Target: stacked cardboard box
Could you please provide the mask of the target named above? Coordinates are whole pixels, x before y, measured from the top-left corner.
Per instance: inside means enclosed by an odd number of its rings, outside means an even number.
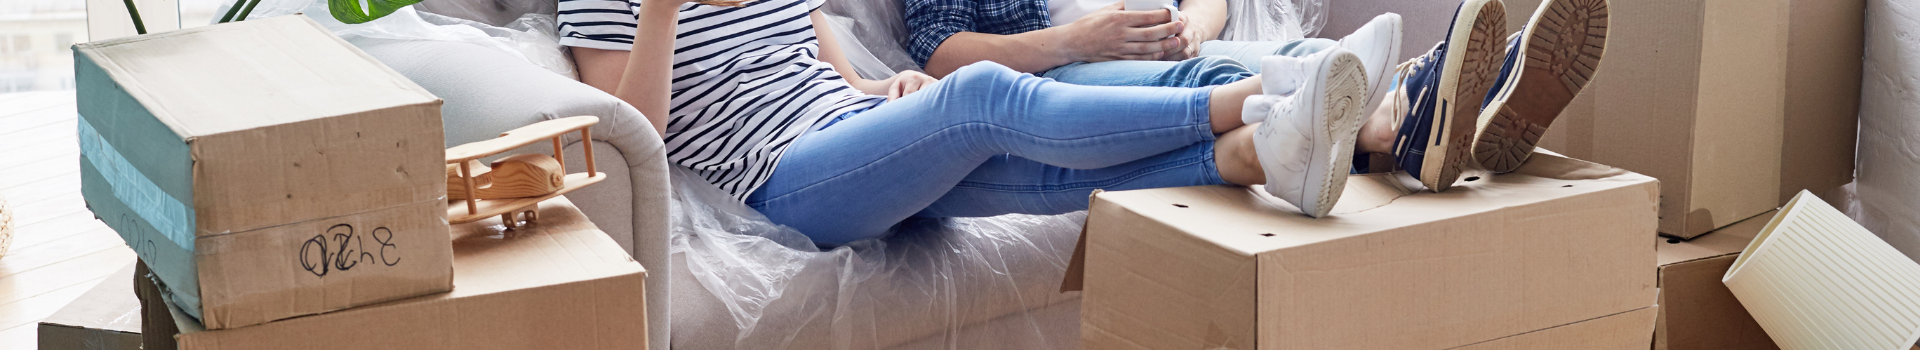
[[[1656,324],[1653,348],[1657,350],[1777,349],[1774,343],[1721,280],[1740,253],[1765,226],[1772,217],[1773,212],[1768,212],[1686,241],[1667,238],[1657,238],[1658,277],[1660,314]]]
[[[38,345],[40,350],[140,350],[142,345],[140,304],[135,295],[132,279],[137,266],[129,265],[85,293],[38,324]]]
[[[145,349],[463,349],[647,349],[645,294],[645,270],[603,232],[597,229],[567,200],[560,198],[538,204],[537,221],[509,230],[496,218],[453,226],[453,263],[455,288],[449,292],[226,330],[207,330],[176,306],[155,298],[142,299],[148,321],[142,331],[149,337]],[[143,289],[153,289],[151,280],[136,279]]]
[[[1864,0],[1609,0],[1608,48],[1594,80],[1551,127],[1539,146],[1577,158],[1615,166],[1658,178],[1662,185],[1660,233],[1688,239],[1776,208],[1802,189],[1822,194],[1852,181],[1862,72]],[[1509,24],[1518,31],[1541,0],[1508,0]]]
[[[165,296],[211,329],[232,328],[446,291],[452,287],[443,184],[444,150],[438,98],[301,16],[284,16],[75,45],[82,194],[93,213],[116,231],[161,280]]]
[[[1215,186],[1098,193],[1093,198],[1085,234],[1069,273],[1065,289],[1083,289],[1082,344],[1088,349],[1379,349],[1384,348],[1587,349],[1649,344],[1654,322],[1654,248],[1647,240],[1654,232],[1659,185],[1654,179],[1615,168],[1541,153],[1516,173],[1472,179],[1444,193],[1413,193],[1394,176],[1374,175],[1353,177],[1332,216],[1313,220],[1255,188]]]

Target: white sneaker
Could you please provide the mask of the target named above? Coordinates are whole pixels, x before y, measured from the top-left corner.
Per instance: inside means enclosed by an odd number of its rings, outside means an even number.
[[[1375,17],[1356,31],[1341,39],[1336,47],[1352,52],[1362,61],[1367,78],[1366,87],[1370,93],[1363,111],[1372,111],[1384,100],[1388,89],[1390,70],[1396,66],[1400,55],[1402,21],[1398,14],[1386,13]],[[1275,56],[1262,57],[1261,63],[1262,94],[1283,95],[1294,93],[1318,68],[1310,55],[1305,57]],[[1243,122],[1250,124],[1264,121],[1266,113],[1254,114],[1243,113]]]
[[[1312,217],[1323,217],[1330,211],[1342,193],[1349,173],[1364,104],[1368,97],[1367,88],[1368,80],[1360,57],[1339,47],[1304,58],[1315,68],[1301,80],[1297,90],[1288,95],[1249,99],[1242,111],[1253,110],[1255,100],[1272,100],[1265,123],[1259,125],[1254,134],[1255,151],[1266,177],[1265,189],[1268,193],[1295,205],[1305,214]]]
[[[1402,38],[1402,21],[1400,15],[1393,13],[1386,13],[1376,17],[1339,41],[1339,46],[1357,55],[1364,65],[1368,81],[1367,86],[1371,93],[1365,106],[1365,111],[1372,111],[1381,104],[1388,90],[1390,72],[1397,64],[1401,52]]]

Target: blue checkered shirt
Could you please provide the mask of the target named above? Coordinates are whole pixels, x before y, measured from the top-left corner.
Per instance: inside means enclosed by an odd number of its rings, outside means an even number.
[[[912,32],[907,40],[906,49],[917,63],[924,66],[935,50],[949,37],[960,32],[972,32],[988,34],[1008,35],[1049,28],[1051,24],[1046,0],[902,0],[905,5],[905,23]]]
[[[1000,35],[1011,35],[1052,27],[1048,9],[1048,0],[902,0],[905,5],[905,23],[912,32],[907,40],[906,50],[918,64],[924,66],[938,47],[951,36],[960,32],[970,32]]]

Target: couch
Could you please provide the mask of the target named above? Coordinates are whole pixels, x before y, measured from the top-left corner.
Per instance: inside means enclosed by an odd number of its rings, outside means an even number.
[[[647,298],[650,346],[655,349],[755,348],[762,346],[847,349],[1078,348],[1079,293],[1059,293],[1057,287],[1084,214],[1014,220],[964,220],[911,222],[904,226],[917,234],[894,236],[871,256],[848,256],[848,260],[871,259],[886,269],[886,280],[862,281],[852,294],[842,285],[835,295],[791,296],[782,302],[828,302],[833,306],[789,308],[813,313],[766,315],[750,330],[742,330],[741,312],[688,267],[688,253],[669,250],[682,242],[671,242],[674,185],[658,134],[639,112],[609,95],[497,51],[460,42],[358,40],[353,43],[447,101],[443,108],[448,145],[493,138],[500,132],[543,120],[579,115],[601,116],[590,141],[570,134],[565,146],[568,162],[579,165],[582,147],[593,147],[610,180],[568,196],[593,221],[649,269]],[[897,45],[905,30],[898,22],[855,20],[899,12],[892,0],[834,0],[827,7],[862,76],[883,77],[912,67]],[[499,26],[525,13],[554,13],[555,0],[444,0],[419,3],[418,9]],[[957,234],[978,225],[997,225],[1002,230],[1026,230],[1015,238]],[[1360,0],[1360,8],[1429,7],[1437,0],[1415,1]],[[1328,29],[1358,27],[1349,16],[1332,16]],[[968,265],[943,262],[961,256],[986,263]],[[1335,2],[1334,9],[1351,9],[1355,5]],[[1012,240],[1025,249],[1002,249]],[[960,265],[981,271],[950,271]]]

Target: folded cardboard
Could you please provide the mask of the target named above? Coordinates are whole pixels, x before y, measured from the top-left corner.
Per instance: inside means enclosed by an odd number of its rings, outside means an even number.
[[[1500,338],[1451,349],[1456,350],[1559,350],[1640,349],[1645,347],[1653,325],[1655,314],[1659,312],[1658,307],[1647,307],[1617,314]]]
[[[1614,168],[1542,153],[1515,173],[1469,179],[1445,193],[1413,193],[1392,175],[1370,175],[1351,178],[1333,216],[1307,219],[1282,201],[1245,187],[1213,186],[1096,193],[1093,197],[1085,235],[1068,272],[1066,289],[1083,289],[1082,339],[1089,349],[1310,349],[1449,348],[1652,306],[1654,247],[1645,240],[1654,233],[1658,186],[1655,179]]]
[[[136,297],[132,281],[136,267],[130,264],[39,323],[38,328],[38,345],[40,350],[140,350],[142,345],[140,303]]]
[[[450,257],[442,197],[443,139],[438,98],[301,16],[283,16],[74,45],[83,195],[94,214],[119,233],[169,289],[164,294],[214,330],[446,291],[450,288]]]
[[[454,289],[450,292],[231,329],[206,331],[177,308],[154,307],[172,314],[174,331],[149,327],[147,331],[175,335],[147,345],[146,349],[542,349],[647,349],[644,269],[565,199],[561,198],[540,203],[536,222],[505,230],[498,218],[454,226]]]
[[[1736,259],[1721,280],[1772,339],[1784,349],[1902,350],[1920,342],[1920,265],[1821,199],[1804,190],[1779,210]]]
[[[1653,350],[1702,350],[1779,349],[1766,333],[1720,280],[1743,249],[1772,217],[1770,212],[1725,227],[1687,241],[1668,238],[1656,238],[1656,258],[1658,262],[1658,303],[1660,308],[1655,330]]]
[[[1605,58],[1592,82],[1552,126],[1539,145],[1575,158],[1616,166],[1660,179],[1662,190],[1660,233],[1687,239],[1775,208],[1802,189],[1823,193],[1852,181],[1862,72],[1864,0],[1610,0],[1610,24]],[[1540,0],[1508,0],[1508,9],[1533,9]],[[1531,12],[1510,11],[1509,23],[1517,23]]]

